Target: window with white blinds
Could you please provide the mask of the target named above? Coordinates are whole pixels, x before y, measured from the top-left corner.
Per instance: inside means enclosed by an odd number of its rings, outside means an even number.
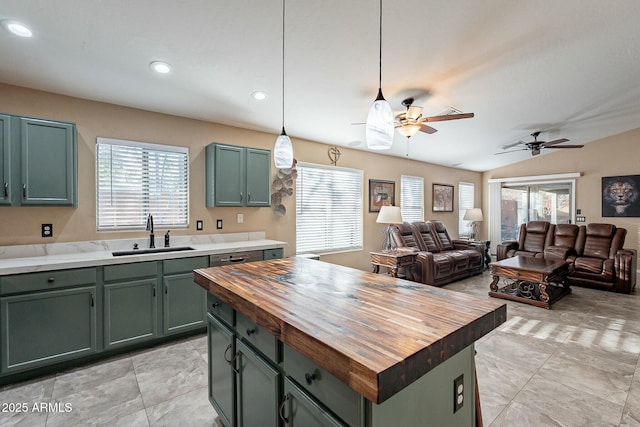
[[[97,222],[97,230],[139,229],[146,227],[146,219],[149,214],[153,215],[154,227],[175,228],[188,227],[188,148],[104,138],[98,137],[96,150]]]
[[[470,225],[471,221],[463,220],[466,210],[474,207],[474,183],[468,183],[460,182],[458,194],[459,194],[459,237],[469,237],[471,232]]]
[[[403,221],[407,222],[424,221],[424,179],[421,177],[401,175],[401,199],[400,203],[401,207],[401,213]]]
[[[296,182],[296,253],[319,253],[334,252],[362,248],[363,186],[363,171],[352,169],[298,163],[298,172]]]

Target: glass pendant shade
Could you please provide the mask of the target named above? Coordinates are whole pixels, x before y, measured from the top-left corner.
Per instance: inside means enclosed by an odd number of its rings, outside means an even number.
[[[275,143],[274,152],[274,161],[276,168],[283,169],[291,168],[293,164],[294,156],[293,149],[291,141],[289,137],[286,133],[283,126],[282,132],[278,137]]]
[[[379,89],[378,96],[371,107],[366,122],[366,140],[368,149],[383,150],[391,148],[393,143],[394,129],[394,116],[390,105],[383,97],[381,89]]]
[[[398,132],[402,135],[408,138],[409,138],[415,135],[420,129],[420,125],[416,124],[407,124],[409,125],[405,125],[398,128]]]

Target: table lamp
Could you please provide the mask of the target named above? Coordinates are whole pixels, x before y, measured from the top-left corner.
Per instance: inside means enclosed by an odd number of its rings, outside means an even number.
[[[467,221],[472,221],[470,225],[471,229],[470,239],[475,241],[478,235],[477,229],[478,227],[478,223],[483,221],[483,214],[481,208],[472,208],[466,210],[463,219]]]
[[[395,245],[391,236],[392,227],[390,226],[393,224],[403,224],[400,207],[394,206],[382,206],[379,212],[376,222],[389,224],[385,230],[385,239],[383,243],[382,250],[384,252],[390,252],[395,249]]]

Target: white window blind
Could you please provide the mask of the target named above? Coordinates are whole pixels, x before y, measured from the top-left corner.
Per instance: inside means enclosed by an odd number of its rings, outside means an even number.
[[[424,179],[421,177],[401,175],[401,212],[403,221],[407,222],[424,221]]]
[[[296,184],[296,253],[323,253],[362,248],[363,192],[362,194],[363,171],[351,169],[299,163]]]
[[[145,228],[147,215],[153,215],[154,226],[166,228],[188,227],[188,148],[104,138],[98,137],[96,150],[97,160],[96,170],[97,202],[97,230],[136,229]]]
[[[463,220],[466,210],[474,207],[474,183],[468,183],[460,182],[458,194],[459,194],[459,237],[466,237],[470,236],[471,231],[470,226],[470,221]]]

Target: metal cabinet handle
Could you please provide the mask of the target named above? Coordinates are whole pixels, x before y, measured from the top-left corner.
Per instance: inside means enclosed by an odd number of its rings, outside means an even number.
[[[220,303],[218,302],[216,302],[212,304],[212,308],[215,309],[219,307],[220,305]]]
[[[223,356],[226,362],[230,364],[233,362],[233,359],[229,359],[227,356],[228,351],[231,349],[232,345],[233,344],[228,344],[228,345],[225,350],[224,355],[225,356]]]
[[[311,385],[314,380],[318,379],[318,377],[314,374],[316,373],[305,373],[305,379],[307,384],[310,385]]]
[[[284,397],[279,409],[278,413],[281,420],[286,424],[288,424],[288,417],[285,416],[283,412],[284,408],[286,404],[289,400],[289,394],[286,394]]]
[[[91,294],[91,298],[90,303],[91,301],[91,307],[94,307],[94,296],[95,295]]]
[[[250,203],[251,199],[251,195],[252,194],[248,193],[248,198],[247,202]]]
[[[47,283],[51,284],[55,282],[55,278],[51,277],[47,279]]]
[[[8,197],[8,184],[6,181],[4,184],[4,196],[5,198]]]
[[[240,202],[244,201],[243,200],[243,193],[240,193]]]
[[[257,332],[255,328],[251,328],[253,329],[247,329],[246,333],[249,337],[250,336],[256,333]]]
[[[23,198],[26,198],[27,196],[27,191],[26,184],[23,184]]]

